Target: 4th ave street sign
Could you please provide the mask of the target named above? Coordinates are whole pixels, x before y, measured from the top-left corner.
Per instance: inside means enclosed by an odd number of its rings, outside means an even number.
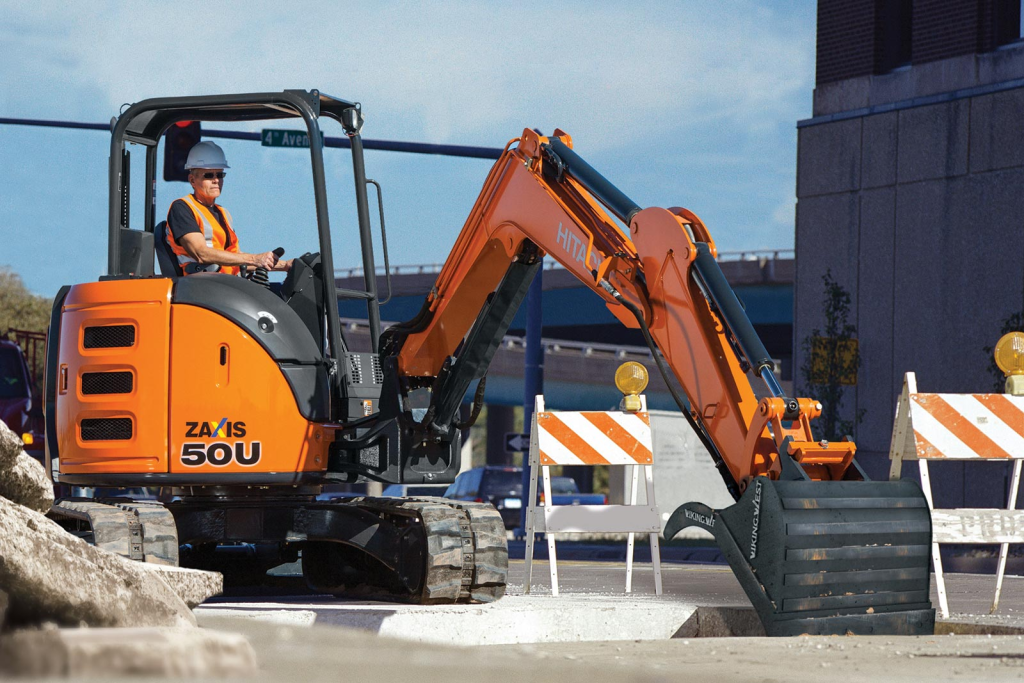
[[[508,452],[524,452],[529,450],[530,446],[530,435],[522,433],[505,433],[505,450]]]
[[[263,129],[261,133],[261,146],[274,147],[309,148],[309,137],[306,131],[285,130],[277,129]]]

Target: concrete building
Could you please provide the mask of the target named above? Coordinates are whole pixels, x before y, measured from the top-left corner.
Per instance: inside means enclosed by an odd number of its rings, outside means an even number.
[[[995,387],[986,346],[994,346],[1008,317],[1024,310],[1024,44],[1021,40],[1021,0],[819,0],[816,83],[812,118],[798,123],[798,156],[794,335],[795,368],[802,363],[801,341],[822,323],[822,278],[828,268],[852,296],[852,321],[857,327],[862,363],[856,385],[848,390],[846,411],[867,410],[856,434],[862,461],[873,475],[884,477],[896,401],[905,371],[916,371],[921,392],[989,392]],[[1005,505],[1003,466],[942,464],[932,475],[942,507]]]

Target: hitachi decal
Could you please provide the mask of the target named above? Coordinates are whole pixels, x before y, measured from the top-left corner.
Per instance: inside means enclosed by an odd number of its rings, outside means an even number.
[[[752,524],[749,559],[751,560],[755,559],[757,551],[758,533],[760,512],[762,484],[758,479],[755,483],[754,497],[753,501],[754,505]]]
[[[713,528],[715,520],[713,516],[704,515],[693,511],[689,509],[684,509],[684,513],[686,518],[708,528]]]

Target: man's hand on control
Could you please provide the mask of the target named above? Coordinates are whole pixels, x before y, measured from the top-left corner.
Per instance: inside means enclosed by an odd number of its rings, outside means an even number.
[[[269,271],[274,270],[279,258],[271,251],[252,255],[252,265],[257,268],[263,268]]]

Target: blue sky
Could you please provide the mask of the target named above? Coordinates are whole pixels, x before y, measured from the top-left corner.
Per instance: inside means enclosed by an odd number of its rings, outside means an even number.
[[[28,3],[0,0],[0,116],[104,122],[123,105],[149,97],[315,88],[362,104],[366,120],[363,137],[501,147],[528,126],[549,133],[557,126],[573,135],[576,150],[642,206],[686,206],[704,219],[722,250],[793,247],[797,120],[811,116],[816,5],[812,0],[701,2],[445,2],[307,3],[290,7],[277,2],[160,3],[151,2]],[[0,265],[10,265],[38,294],[51,295],[63,284],[93,280],[105,269],[108,134],[0,125]],[[385,152],[367,152],[367,175],[383,183],[391,264],[440,263],[446,258],[492,162]],[[283,245],[291,256],[317,249],[308,152],[262,148],[257,142],[219,141],[232,166],[221,202],[232,211],[244,251],[260,251]],[[336,267],[359,266],[349,152],[329,148],[327,158]],[[160,181],[157,191],[158,216],[189,187]],[[327,136],[341,131],[326,124]]]

